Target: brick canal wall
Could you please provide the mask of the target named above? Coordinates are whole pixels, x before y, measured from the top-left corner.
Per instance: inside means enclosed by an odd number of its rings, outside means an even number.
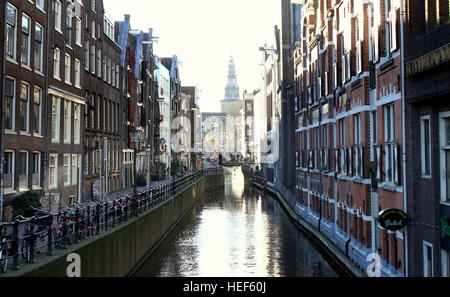
[[[286,212],[295,222],[298,227],[305,232],[306,235],[319,246],[326,258],[330,259],[335,266],[343,275],[351,277],[364,277],[366,276],[362,270],[354,263],[323,234],[319,232],[317,228],[306,221],[294,211],[293,205],[295,205],[294,201],[292,201],[276,190],[268,186],[266,188],[262,185],[255,182],[254,186],[262,191],[266,190],[267,194],[277,199]]]
[[[216,176],[206,176],[199,181],[160,206],[142,215],[138,218],[131,219],[126,223],[96,237],[92,240],[87,240],[66,250],[57,250],[54,256],[44,258],[35,264],[23,266],[19,271],[9,273],[4,276],[46,277],[67,277],[66,271],[68,267],[67,254],[76,253],[81,257],[81,277],[117,277],[128,276],[151,252],[166,236],[186,213],[204,193],[224,185],[223,175]]]

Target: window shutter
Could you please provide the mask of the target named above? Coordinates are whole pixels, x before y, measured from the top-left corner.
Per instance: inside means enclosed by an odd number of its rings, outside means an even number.
[[[339,171],[339,149],[335,149],[334,151],[335,155],[335,172],[338,173],[339,173],[340,169]]]
[[[372,29],[372,33],[374,46],[373,50],[374,52],[374,63],[380,62],[379,61],[379,55],[380,57],[379,50],[380,50],[379,47],[380,47],[379,42],[379,26],[376,24],[375,23]]]
[[[357,70],[359,75],[363,70],[363,65],[362,65],[364,60],[363,57],[363,42],[361,39],[358,43],[358,49],[357,47],[358,53],[358,68]]]
[[[359,168],[361,177],[363,178],[365,177],[364,166],[364,148],[362,145],[360,148],[360,161]]]
[[[398,184],[399,186],[399,158],[398,160],[399,154],[399,147],[396,143],[394,146],[393,144],[393,163],[394,169],[393,167],[394,181],[397,186]]]
[[[398,9],[394,9],[396,10],[392,10],[389,17],[390,18],[391,26],[391,35],[392,39],[391,46],[391,51],[396,51],[398,48],[398,23],[399,15],[398,17],[399,11]]]
[[[376,146],[376,163],[377,167],[376,174],[376,178],[377,180],[381,180],[381,150],[381,146]]]

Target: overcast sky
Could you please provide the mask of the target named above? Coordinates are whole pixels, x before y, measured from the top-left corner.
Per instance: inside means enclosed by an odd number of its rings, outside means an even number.
[[[162,57],[176,54],[182,63],[181,70],[182,85],[197,85],[200,90],[200,102],[202,111],[220,111],[220,101],[224,96],[229,56],[233,53],[236,63],[238,79],[242,94],[245,90],[252,90],[259,87],[259,64],[261,60],[261,53],[257,50],[261,45],[273,43],[274,26],[280,23],[280,10],[281,4],[279,0],[104,0],[105,10],[112,16],[115,21],[122,21],[124,14],[131,14],[131,28],[145,30],[152,27],[155,35],[161,39],[155,46],[155,54]]]

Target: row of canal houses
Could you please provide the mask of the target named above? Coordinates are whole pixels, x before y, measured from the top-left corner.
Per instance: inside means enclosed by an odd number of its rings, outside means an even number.
[[[177,57],[160,58],[153,52],[153,45],[156,39],[151,28],[145,32],[132,29],[130,16],[126,15],[123,21],[115,21],[106,13],[102,0],[9,0],[0,2],[0,29],[5,38],[0,39],[0,50],[3,86],[0,90],[2,101],[1,149],[3,160],[1,171],[0,199],[4,221],[11,217],[11,200],[28,191],[37,192],[42,198],[43,208],[53,212],[61,207],[84,201],[105,199],[106,195],[134,186],[136,177],[143,174],[147,182],[166,178],[170,172],[171,150],[169,146],[171,133],[170,122],[181,110],[181,85]]]
[[[450,46],[450,1],[367,0],[282,0],[282,28],[275,27],[273,46],[263,46],[261,86],[255,97],[255,105],[260,106],[265,116],[257,126],[264,129],[259,135],[262,142],[272,146],[268,153],[278,152],[274,162],[262,165],[262,171],[268,182],[286,197],[287,201],[299,216],[332,242],[335,249],[345,256],[365,273],[368,269],[379,276],[450,276],[449,194],[450,190],[450,93],[449,76]],[[408,213],[408,226],[396,232],[383,229],[378,220],[380,212],[387,209],[398,209]],[[275,150],[273,143],[279,143]]]

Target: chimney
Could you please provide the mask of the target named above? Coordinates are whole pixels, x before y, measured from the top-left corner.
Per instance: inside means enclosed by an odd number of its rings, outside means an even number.
[[[129,22],[130,20],[130,15],[129,14],[125,14],[124,16],[124,20]]]

